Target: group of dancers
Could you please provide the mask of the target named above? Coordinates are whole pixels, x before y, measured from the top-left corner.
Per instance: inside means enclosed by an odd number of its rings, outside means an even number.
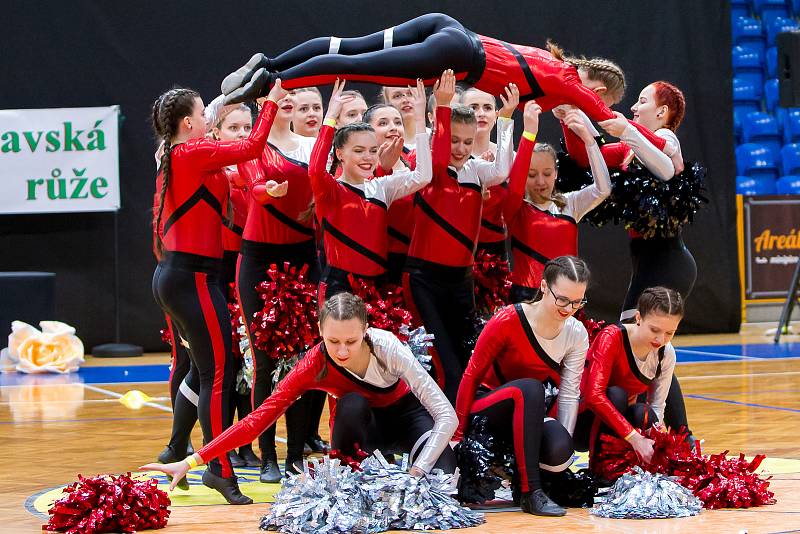
[[[555,517],[566,513],[543,492],[540,471],[561,472],[569,467],[574,450],[588,450],[592,459],[604,431],[625,438],[645,462],[653,456],[653,443],[638,430],[654,425],[688,428],[671,342],[696,276],[696,265],[679,236],[630,239],[633,273],[619,323],[604,328],[590,345],[586,328],[575,316],[587,303],[590,269],[578,255],[577,222],[612,193],[609,171],[638,162],[660,180],[672,180],[684,167],[676,132],[685,112],[681,90],[662,80],[647,85],[638,96],[631,121],[609,108],[621,100],[626,86],[622,70],[610,60],[567,57],[551,42],[547,50],[513,44],[473,33],[445,14],[428,14],[375,34],[356,38],[323,37],[303,43],[272,59],[259,53],[222,82],[222,96],[206,109],[197,91],[172,88],[155,101],[152,119],[164,153],[160,156],[154,208],[155,271],[152,290],[173,331],[172,392],[174,415],[172,439],[157,463],[143,467],[167,473],[180,486],[191,468],[208,463],[202,479],[234,505],[253,502],[240,492],[230,460],[259,462],[249,445],[258,437],[262,482],[279,481],[274,424],[285,413],[287,429],[286,473],[299,471],[305,448],[322,449],[317,427],[326,396],[331,397],[331,447],[347,455],[378,449],[385,453],[411,453],[411,473],[421,477],[436,467],[452,474],[458,465],[452,447],[469,429],[473,416],[484,417],[490,433],[512,444],[519,475],[514,494],[524,512]],[[253,344],[252,316],[264,307],[257,290],[271,265],[303,267],[318,286],[320,342],[309,348],[290,372],[273,387],[274,358]],[[354,280],[364,280],[378,288],[402,284],[406,308],[434,339],[432,376],[393,333],[369,326],[366,303],[354,294]],[[512,286],[510,301],[489,319],[472,348],[467,341],[475,327],[474,257],[482,249],[510,261]],[[591,171],[594,183],[578,191],[561,193],[555,188],[559,163],[552,145],[536,141],[542,112],[550,111],[561,124],[570,158]],[[236,365],[226,293],[232,281],[255,361],[250,399],[235,390]],[[381,102],[370,106],[361,93],[345,89],[345,79],[383,85]],[[195,453],[189,446],[189,433],[199,418],[205,445]],[[521,108],[524,132],[514,150],[514,112]],[[323,100],[315,85],[335,84],[323,119]],[[620,142],[605,144],[593,121]],[[247,103],[257,101],[261,108],[253,125]],[[559,388],[555,403],[545,394],[546,385]]]

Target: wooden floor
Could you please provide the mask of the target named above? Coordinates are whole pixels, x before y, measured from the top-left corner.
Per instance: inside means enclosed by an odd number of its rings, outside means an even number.
[[[746,510],[705,511],[695,518],[649,521],[602,520],[592,516],[585,510],[570,509],[566,517],[551,519],[539,518],[517,512],[489,513],[486,524],[465,532],[505,533],[510,531],[629,532],[800,532],[800,352],[781,358],[749,357],[747,350],[730,348],[740,359],[718,358],[720,347],[712,347],[711,362],[679,364],[677,371],[685,394],[689,418],[696,435],[705,440],[704,452],[765,453],[770,457],[788,459],[767,464],[774,474],[771,485],[778,501],[776,505]],[[78,473],[86,475],[135,471],[139,465],[153,460],[168,440],[171,419],[166,382],[83,384],[69,377],[25,377],[19,384],[0,386],[0,439],[5,453],[0,458],[0,532],[38,532],[47,519],[26,509],[33,496],[75,480]],[[213,505],[199,506],[173,506],[166,533],[199,532],[258,532],[258,520],[267,508],[264,503],[242,507]],[[747,335],[686,337],[676,340],[676,346],[693,346],[691,354],[704,355],[701,347],[730,344],[767,343],[772,341],[756,331]],[[116,401],[119,395],[136,388],[155,398],[152,404],[134,412]],[[154,354],[133,360],[88,360],[86,366],[120,366],[168,363],[166,355]],[[198,429],[192,438],[195,444],[202,443]],[[278,427],[278,435],[286,436],[282,420]],[[798,347],[798,336],[784,338]]]

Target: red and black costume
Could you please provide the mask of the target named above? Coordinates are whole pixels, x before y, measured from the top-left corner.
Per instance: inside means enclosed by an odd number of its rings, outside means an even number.
[[[324,233],[324,246],[326,265],[320,282],[319,299],[320,304],[335,293],[352,290],[348,277],[351,275],[376,280],[387,272],[388,236],[388,209],[397,200],[412,194],[427,185],[431,179],[431,167],[427,136],[424,132],[416,136],[420,157],[414,171],[398,171],[386,176],[370,179],[360,184],[351,184],[342,179],[338,180],[326,171],[326,167],[335,129],[329,125],[323,125],[311,156],[309,175],[314,196],[316,214]]]
[[[477,250],[498,256],[502,259],[507,259],[506,242],[506,226],[503,215],[503,207],[509,183],[504,183],[488,188],[488,197],[484,199],[482,209],[481,221],[478,238]]]
[[[450,401],[454,403],[462,374],[469,356],[465,341],[472,328],[472,320],[475,310],[474,285],[472,267],[481,218],[483,193],[487,188],[504,182],[509,172],[513,155],[511,136],[514,121],[502,118],[498,119],[498,153],[494,162],[472,158],[459,171],[450,166],[451,109],[440,105],[436,110],[436,125],[432,148],[433,176],[431,183],[415,196],[414,231],[408,253],[404,278],[404,291],[409,308],[425,326],[427,332],[434,335],[435,361],[438,380]]]
[[[236,168],[225,168],[224,171],[229,181],[230,193],[230,203],[233,213],[225,213],[228,223],[223,225],[222,234],[223,258],[223,287],[226,292],[229,284],[236,282],[236,266],[238,261],[244,229],[247,219],[249,204],[249,190],[245,178],[241,176]]]
[[[288,155],[269,143],[258,158],[238,165],[239,170],[249,185],[249,213],[244,230],[237,272],[237,287],[240,306],[250,339],[254,362],[254,372],[251,398],[253,409],[258,408],[271,394],[276,360],[274,356],[256,348],[251,330],[254,314],[262,309],[264,304],[255,288],[268,279],[267,271],[272,263],[282,270],[285,263],[298,268],[305,264],[309,266],[308,277],[314,281],[318,280],[319,272],[314,237],[313,220],[310,207],[313,199],[308,174],[308,163],[314,142],[314,138],[299,138],[297,148]],[[286,415],[287,433],[287,465],[291,465],[302,458],[308,422],[308,399],[301,399],[289,408]],[[275,438],[275,426],[271,425],[259,437],[263,468],[269,460],[276,461]],[[288,182],[287,195],[277,198],[268,195],[265,184],[269,180]]]
[[[264,147],[276,109],[275,102],[268,102],[259,116],[249,138],[234,142],[219,142],[206,139],[194,139],[171,148],[169,175],[160,226],[156,230],[163,244],[163,254],[153,276],[153,289],[155,300],[177,325],[180,333],[188,341],[190,355],[199,377],[198,414],[205,440],[209,441],[221,433],[229,420],[230,394],[233,381],[231,350],[231,323],[226,300],[220,288],[223,249],[221,234],[223,207],[229,195],[228,180],[221,168],[257,157]],[[213,474],[227,478],[234,475],[227,458],[223,457],[208,466]],[[159,191],[165,176],[159,173],[156,186]],[[176,450],[179,455],[185,446]]]
[[[452,474],[456,467],[455,456],[448,443],[456,426],[456,418],[452,407],[406,346],[389,332],[369,327],[366,339],[371,348],[370,361],[365,376],[361,377],[341,366],[328,354],[323,342],[314,346],[276,387],[272,395],[255,411],[197,452],[205,462],[224,455],[227,451],[251,440],[277,419],[296,398],[311,390],[325,391],[337,400],[331,422],[332,447],[348,454],[353,454],[356,443],[369,452],[378,448],[384,453],[400,453],[418,450],[419,454],[412,458],[414,465],[428,473],[434,466]]]
[[[525,314],[523,303],[500,309],[485,326],[479,337],[459,387],[456,408],[459,424],[456,434],[457,439],[464,435],[472,415],[486,416],[491,432],[513,443],[522,492],[527,492],[540,488],[539,468],[556,472],[565,470],[571,462],[573,449],[571,437],[578,411],[580,381],[588,345],[588,335],[580,322],[573,318],[568,318],[558,335],[550,340],[538,338]],[[559,387],[557,410],[558,420],[544,421],[546,411],[544,386],[545,381]]]
[[[387,230],[388,238],[387,271],[388,281],[400,285],[402,281],[402,276],[414,227],[414,195],[408,195],[393,202],[388,211]],[[416,148],[410,150],[404,147],[401,161],[406,168],[414,170],[416,166]],[[376,170],[376,176],[391,174],[391,170],[387,171],[378,166]]]
[[[504,218],[508,226],[513,260],[511,301],[516,302],[534,299],[539,289],[545,264],[551,259],[565,255],[578,255],[578,235],[577,222],[589,211],[598,205],[610,194],[611,188],[609,174],[596,143],[589,150],[594,183],[578,191],[567,193],[564,197],[565,205],[561,207],[550,201],[540,206],[525,200],[525,192],[531,158],[535,143],[523,135],[509,177],[509,187],[502,206]]]
[[[587,353],[586,368],[581,385],[582,402],[576,439],[593,452],[599,433],[612,431],[622,438],[630,438],[636,427],[649,426],[662,419],[676,361],[674,348],[669,344],[657,350],[650,351],[643,359],[637,358],[632,350],[627,328],[624,324],[609,325],[598,334]],[[646,392],[646,404],[637,403],[637,396]]]

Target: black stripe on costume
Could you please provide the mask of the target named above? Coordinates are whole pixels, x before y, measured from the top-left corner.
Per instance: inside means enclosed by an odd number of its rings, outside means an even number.
[[[364,246],[348,236],[338,229],[333,226],[327,219],[323,218],[322,224],[324,231],[332,236],[354,251],[369,259],[385,269],[388,268],[388,264],[387,260],[376,253],[368,249]]]
[[[399,379],[393,384],[387,387],[380,387],[369,383],[359,378],[336,363],[328,353],[324,341],[321,345],[321,350],[325,357],[327,362],[343,376],[359,386],[372,392],[386,394],[393,392],[397,388],[401,381]]]
[[[425,214],[454,239],[461,244],[472,254],[475,246],[473,241],[459,230],[452,225],[434,210],[424,199],[418,192],[415,196],[415,204],[419,206]]]
[[[340,180],[338,182],[365,200],[371,203],[379,206],[384,209],[388,209],[387,205],[382,201],[378,199],[370,197],[367,197],[364,191],[350,184]]]
[[[284,154],[279,148],[272,144],[268,142],[267,145],[275,151],[279,155],[284,159],[289,162],[300,167],[307,169],[309,164],[289,157]]]
[[[411,238],[407,236],[392,226],[387,226],[387,233],[389,236],[406,245],[410,245],[411,241]]]
[[[560,365],[549,356],[538,341],[525,315],[521,304],[517,303],[514,306],[516,312],[528,340],[534,351],[546,365],[558,373],[560,372]]]
[[[305,226],[285,214],[279,210],[272,204],[264,204],[263,206],[269,214],[285,225],[299,233],[311,237],[315,236],[313,229]]]
[[[448,167],[447,172],[448,176],[456,181],[460,187],[462,187],[473,190],[482,194],[483,190],[481,185],[468,182],[462,182],[464,183],[458,181],[458,175],[455,170]]]
[[[515,237],[511,236],[511,247],[515,248],[524,254],[545,265],[551,259],[538,252],[528,246]]]
[[[486,63],[486,55],[482,44],[477,34],[463,27],[462,30],[467,35],[471,42],[473,51],[473,55],[470,68],[463,82],[470,85],[475,85],[480,79],[485,71]]]
[[[621,330],[623,343],[631,373],[641,382],[645,385],[649,386],[653,380],[645,376],[640,370],[636,363],[636,359],[631,346],[627,330],[622,322],[615,325]],[[659,362],[654,377],[661,373],[661,364],[664,354],[664,346],[659,351]]]
[[[550,211],[541,209],[529,203],[528,205],[532,208],[543,214],[559,219],[564,220],[570,222],[575,225],[577,225],[577,221],[571,216],[559,213],[557,214]]]
[[[526,101],[535,99],[545,95],[539,84],[535,78],[525,58],[511,45],[503,41],[499,41],[503,46],[512,53],[522,70],[527,83],[531,91],[530,95],[521,96],[519,101]]]
[[[501,367],[499,361],[495,360],[492,365],[494,373],[501,385],[506,383],[508,382],[504,376],[502,372]]]
[[[222,205],[205,185],[201,185],[187,200],[176,209],[172,213],[164,225],[162,235],[166,235],[173,224],[192,209],[195,205],[201,201],[205,201],[216,213],[222,217]]]
[[[483,218],[481,220],[481,226],[489,230],[499,233],[504,233],[505,231],[504,227],[495,224]]]
[[[234,223],[230,229],[232,231],[239,236],[243,236],[243,232],[244,230],[243,228],[235,224]]]

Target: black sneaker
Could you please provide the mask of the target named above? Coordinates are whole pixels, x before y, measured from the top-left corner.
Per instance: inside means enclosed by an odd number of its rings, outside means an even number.
[[[237,89],[242,87],[251,80],[254,74],[258,69],[263,68],[269,69],[270,65],[270,60],[263,53],[255,53],[246,64],[224,78],[221,86],[221,90],[223,94],[227,95]]]
[[[243,86],[226,95],[223,102],[226,105],[252,101],[267,94],[274,83],[278,75],[262,68],[255,72],[250,80],[246,82]]]
[[[329,443],[322,439],[318,434],[311,437],[307,438],[305,444],[311,453],[327,453],[329,449]]]
[[[566,510],[555,503],[540,488],[531,492],[526,492],[522,494],[520,503],[522,511],[530,514],[542,516],[553,516],[551,517],[563,516],[566,514]]]
[[[164,464],[178,462],[185,459],[185,457],[179,457],[169,444],[159,455],[157,459],[158,462]],[[177,487],[183,490],[189,490],[189,485],[188,481],[184,475],[177,483]],[[172,476],[167,475],[168,480],[172,482]]]
[[[263,483],[276,483],[280,481],[282,476],[275,456],[268,457],[264,455],[261,465],[261,470],[259,480]]]
[[[285,462],[284,476],[288,478],[291,475],[295,475],[304,473],[303,466],[303,460],[299,460],[291,461],[287,458]]]
[[[238,484],[238,480],[235,475],[229,478],[224,478],[214,474],[207,468],[202,477],[202,481],[205,486],[217,490],[226,500],[229,504],[242,505],[252,504],[253,500],[241,493]]]
[[[254,452],[252,448],[245,448],[243,447],[239,449],[239,456],[245,461],[245,466],[250,467],[261,467],[261,460]]]
[[[237,467],[245,467],[246,463],[239,455],[235,450],[233,450],[228,452],[228,457],[232,467],[236,468]]]

